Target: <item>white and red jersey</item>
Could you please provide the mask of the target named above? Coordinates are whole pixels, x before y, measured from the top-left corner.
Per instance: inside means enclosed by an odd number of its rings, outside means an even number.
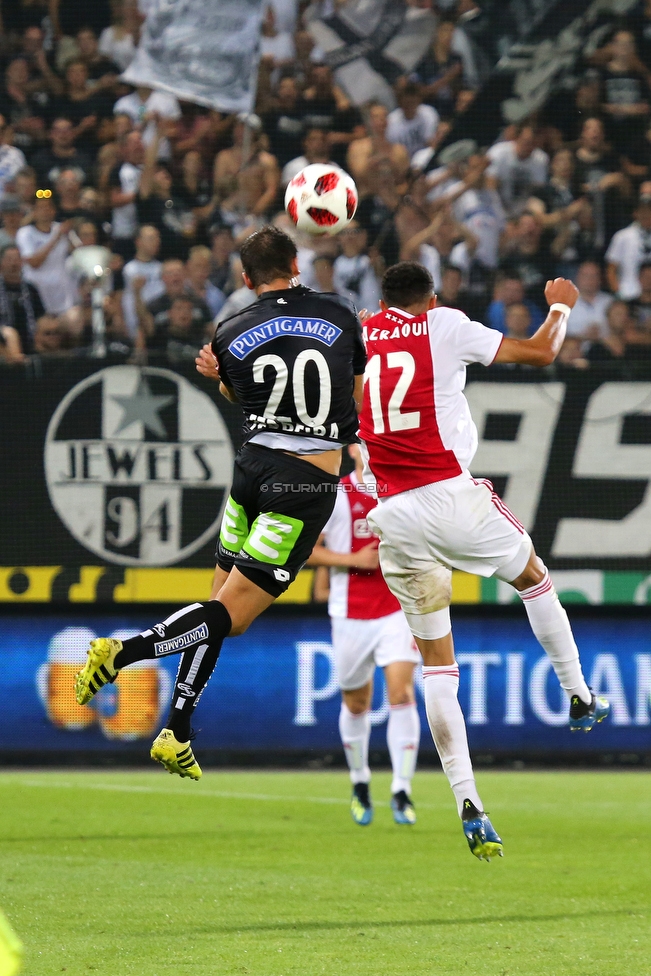
[[[339,567],[330,567],[330,592],[328,608],[330,617],[361,619],[374,619],[386,616],[400,610],[400,604],[388,589],[379,567],[371,572]],[[346,553],[356,552],[376,539],[367,522],[367,515],[378,504],[372,494],[359,484],[354,471],[341,480],[333,512],[324,529],[325,546],[333,552]]]
[[[367,460],[380,499],[432,483],[456,477],[468,467],[477,449],[477,433],[464,393],[467,363],[477,362],[487,365],[493,362],[502,341],[502,334],[471,320],[460,311],[441,306],[415,317],[395,307],[375,315],[364,324],[364,333],[368,357],[359,434],[364,443]]]

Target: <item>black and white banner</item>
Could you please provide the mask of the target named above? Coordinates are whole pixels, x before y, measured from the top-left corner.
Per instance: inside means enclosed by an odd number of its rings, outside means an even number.
[[[226,112],[251,111],[254,102],[259,54],[259,40],[263,0],[153,0],[149,8],[140,44],[134,60],[122,77],[132,85],[141,85],[168,92],[181,99]]]
[[[401,75],[410,74],[426,53],[434,34],[436,19],[430,11],[409,5],[403,0],[350,0],[343,6],[338,7],[331,16],[321,16],[316,4],[307,11],[306,18],[309,31],[325,61],[333,69],[337,82],[357,105],[361,105],[375,99],[393,105],[394,98],[391,86]]]

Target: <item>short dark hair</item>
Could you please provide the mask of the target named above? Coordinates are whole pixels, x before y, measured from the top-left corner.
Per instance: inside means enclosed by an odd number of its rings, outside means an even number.
[[[390,267],[385,272],[382,281],[382,294],[384,302],[389,306],[396,306],[400,308],[407,308],[429,298],[433,293],[434,286],[432,277],[428,270],[418,263],[404,261]]]
[[[297,249],[291,238],[279,228],[272,226],[266,226],[246,239],[240,249],[240,256],[244,271],[251,281],[254,287],[264,284],[268,284],[279,278],[291,278],[293,274],[291,264],[297,256]]]

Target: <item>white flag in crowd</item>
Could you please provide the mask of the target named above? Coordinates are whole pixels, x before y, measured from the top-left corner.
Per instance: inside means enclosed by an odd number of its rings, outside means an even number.
[[[179,98],[226,112],[250,111],[254,102],[259,52],[259,39],[263,0],[153,0],[149,9],[136,57],[122,77],[131,84],[147,86],[168,92]]]
[[[378,99],[393,108],[394,98],[391,86],[399,76],[410,73],[425,55],[433,37],[436,20],[430,11],[408,6],[404,0],[350,0],[329,16],[319,16],[317,4],[307,10],[308,29],[325,63],[333,69],[337,82],[357,105]]]

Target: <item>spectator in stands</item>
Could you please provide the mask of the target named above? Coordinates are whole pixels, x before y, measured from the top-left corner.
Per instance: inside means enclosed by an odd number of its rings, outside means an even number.
[[[410,158],[416,153],[432,143],[439,127],[440,119],[438,112],[430,105],[423,104],[422,88],[417,82],[407,81],[397,86],[396,96],[399,106],[389,114],[386,133],[386,137],[389,142],[403,144]]]
[[[279,166],[283,168],[290,160],[300,156],[301,152],[305,124],[303,112],[299,103],[300,93],[297,81],[293,76],[286,75],[278,83],[276,96],[262,116],[264,131],[269,140],[270,150],[276,158]]]
[[[303,141],[303,154],[289,161],[283,168],[280,182],[283,188],[307,165],[315,163],[331,163],[327,134],[323,128],[311,128],[306,131]]]
[[[606,115],[610,138],[624,155],[635,155],[644,128],[636,123],[648,117],[650,110],[650,95],[645,73],[639,69],[634,37],[629,31],[619,30],[615,34],[610,45],[612,52],[612,57],[601,72],[602,90],[602,110]]]
[[[30,90],[30,76],[28,63],[25,58],[19,57],[10,62],[5,72],[5,84],[4,91],[0,97],[0,111],[13,131],[13,144],[29,155],[45,136],[44,106]],[[47,96],[42,96],[41,102],[47,102]]]
[[[71,120],[66,118],[54,118],[49,131],[50,146],[42,147],[32,158],[32,164],[37,173],[40,184],[50,186],[54,185],[60,174],[62,169],[74,169],[82,185],[90,181],[92,173],[92,164],[90,155],[78,149],[74,144],[75,134]]]
[[[183,262],[175,258],[164,261],[161,275],[164,289],[162,294],[145,305],[142,299],[140,280],[136,279],[132,283],[136,301],[136,308],[139,320],[140,335],[138,344],[140,348],[148,348],[160,350],[165,347],[166,337],[170,322],[170,311],[174,302],[180,298],[190,301],[192,305],[191,316],[195,333],[203,336],[212,319],[209,309],[201,298],[188,295],[185,289],[186,274]]]
[[[0,327],[15,330],[20,353],[31,353],[36,329],[36,320],[45,313],[39,291],[24,278],[20,252],[15,245],[9,245],[4,248],[0,261]],[[11,349],[15,348],[15,344],[12,340]]]
[[[121,70],[117,64],[99,51],[98,39],[94,30],[89,27],[82,27],[76,34],[77,45],[82,59],[87,66],[90,84],[93,91],[106,91],[114,95]]]
[[[353,106],[338,86],[334,83],[331,70],[326,64],[312,64],[309,83],[301,98],[300,107],[304,114],[306,132],[310,128],[321,128],[327,130],[329,151],[334,161],[343,166],[345,162],[348,145],[365,134],[359,110]]]
[[[158,159],[158,149],[164,126],[158,124],[156,138],[146,147],[145,158],[136,200],[138,224],[150,224],[158,229],[161,241],[161,255],[162,259],[173,258],[186,259],[189,248],[194,241],[197,224],[194,214],[173,191],[173,180],[169,165]]]
[[[38,290],[45,310],[50,314],[57,315],[71,307],[75,300],[75,286],[66,269],[66,259],[71,249],[69,233],[72,228],[71,220],[61,223],[55,222],[56,210],[51,190],[40,191],[34,202],[32,223],[20,228],[15,239],[23,261],[25,280],[30,283]]]
[[[206,340],[207,336],[206,331],[194,317],[194,301],[189,295],[182,295],[173,299],[168,314],[165,328],[157,330],[148,343],[148,348],[152,351],[164,351],[171,362],[187,361],[192,362],[195,358],[198,350]]]
[[[522,281],[517,274],[510,272],[499,272],[496,277],[493,298],[487,310],[486,317],[486,324],[490,327],[505,334],[507,326],[506,321],[506,311],[512,304],[524,304],[529,311],[532,331],[536,331],[545,318],[544,313],[537,305],[526,299]]]
[[[197,149],[186,152],[183,156],[181,162],[181,173],[179,179],[175,181],[173,189],[174,194],[182,203],[185,210],[193,214],[198,224],[209,220],[215,208],[217,200],[212,191],[210,183],[204,174],[202,158],[200,153]]]
[[[273,6],[268,5],[264,14],[261,26],[260,47],[260,53],[261,61],[266,63],[271,71],[271,80],[275,81],[278,73],[285,67],[291,67],[295,54],[295,47],[292,34],[286,31],[279,31],[276,26],[276,18]]]
[[[597,341],[591,342],[586,355],[589,361],[606,361],[625,358],[627,351],[630,333],[634,331],[634,324],[632,323],[627,303],[620,300],[614,300],[607,311],[608,332]]]
[[[0,114],[0,200],[11,187],[12,182],[20,170],[26,166],[26,160],[23,152],[12,144],[12,134],[5,117]]]
[[[449,263],[442,268],[441,277],[441,285],[437,292],[437,306],[442,306],[465,311],[460,302],[460,296],[463,280],[462,270]]]
[[[651,261],[645,261],[640,265],[638,276],[640,284],[640,293],[637,298],[629,303],[629,311],[636,330],[640,334],[640,339],[647,343],[651,340]]]
[[[334,293],[337,291],[334,279],[334,266],[335,260],[330,254],[321,254],[314,257],[312,264],[312,270],[315,280],[316,288],[314,289],[322,293]]]
[[[60,95],[63,91],[63,83],[53,69],[44,46],[45,34],[42,28],[34,24],[26,28],[22,36],[21,55],[27,61],[29,73],[28,89],[32,94],[49,95]]]
[[[23,214],[20,200],[17,196],[11,195],[6,195],[0,202],[0,214],[2,221],[2,225],[0,229],[0,254],[7,246],[15,244],[16,233],[21,226],[23,221]]]
[[[582,201],[576,199],[574,180],[574,157],[571,150],[567,147],[562,147],[553,154],[550,167],[550,177],[544,186],[537,187],[534,193],[534,197],[539,199],[545,204],[545,213],[542,221],[543,227],[555,227],[573,218],[580,208]]]
[[[76,58],[66,64],[65,75],[65,94],[54,101],[53,111],[56,116],[70,119],[74,127],[74,137],[77,146],[90,154],[95,150],[95,133],[99,120],[111,116],[111,100],[105,93],[93,91],[89,86],[89,75],[88,68],[84,60]]]
[[[505,334],[508,338],[527,339],[532,334],[531,321],[531,315],[528,307],[523,303],[516,302],[508,306],[505,311],[505,320],[506,330]]]
[[[113,107],[113,115],[125,114],[130,117],[135,128],[141,132],[144,146],[149,146],[155,139],[159,122],[162,122],[165,129],[165,136],[160,138],[158,146],[158,159],[170,160],[172,155],[169,137],[174,135],[174,124],[181,116],[181,110],[178,101],[173,95],[160,91],[155,91],[145,86],[138,86],[133,92],[117,100]]]
[[[608,282],[610,289],[625,301],[631,301],[639,296],[641,289],[639,278],[639,269],[642,264],[651,259],[651,183],[643,183],[637,206],[634,214],[635,220],[628,226],[614,234],[606,253]]]
[[[441,18],[438,23],[431,48],[415,70],[415,77],[423,86],[422,91],[425,102],[435,107],[441,118],[448,119],[454,114],[456,100],[463,83],[463,65],[461,57],[452,50],[455,22],[452,18]]]
[[[162,279],[163,264],[157,259],[160,251],[160,234],[156,227],[149,225],[143,225],[139,229],[135,242],[135,257],[125,265],[122,271],[124,286],[122,301],[123,314],[128,334],[135,339],[138,325],[134,284],[138,280],[141,298],[145,305],[163,293],[165,286]]]
[[[578,146],[575,152],[575,173],[576,195],[587,194],[592,204],[595,223],[595,245],[603,250],[614,230],[621,226],[622,202],[629,192],[630,184],[619,168],[619,158],[606,143],[604,126],[602,120],[594,117],[584,120]]]
[[[26,166],[18,172],[12,182],[15,190],[15,195],[19,200],[21,205],[23,216],[23,223],[30,220],[31,218],[36,191],[38,187],[36,174],[33,168]]]
[[[545,308],[544,290],[546,283],[552,276],[552,257],[549,250],[549,239],[544,235],[541,218],[528,211],[520,216],[508,230],[503,239],[500,267],[517,274],[523,284],[526,298],[533,302],[540,308]]]
[[[219,200],[221,221],[233,227],[236,233],[251,225],[255,228],[262,225],[263,219],[275,202],[279,184],[279,173],[276,158],[264,149],[262,134],[262,123],[258,115],[241,113],[237,118],[233,133],[233,146],[219,153],[216,158],[214,172],[214,188]],[[248,146],[244,138],[247,128],[249,133]]]
[[[134,239],[138,224],[136,202],[141,178],[145,152],[140,133],[135,131],[125,136],[122,148],[123,159],[111,171],[108,180],[112,210],[112,250],[120,255],[127,261],[131,259],[135,252]]]
[[[60,221],[74,220],[82,215],[80,198],[81,192],[81,181],[74,169],[62,169],[55,184],[57,203],[58,203],[56,219]]]
[[[334,283],[336,292],[352,301],[358,309],[366,309],[372,312],[378,311],[381,294],[379,282],[366,250],[368,238],[366,232],[354,219],[338,236],[342,251],[334,263]]]
[[[498,191],[508,215],[513,216],[523,209],[527,200],[538,188],[546,183],[549,159],[544,151],[536,147],[534,130],[531,125],[525,124],[519,127],[515,140],[497,143],[490,148],[487,154],[491,162],[488,174],[496,179]]]
[[[231,227],[217,224],[211,230],[211,252],[212,260],[210,280],[224,295],[228,295],[232,289],[232,270],[234,246],[234,241]]]
[[[186,266],[186,290],[191,296],[199,299],[206,304],[213,318],[219,313],[226,299],[222,291],[210,281],[212,258],[210,248],[200,245],[191,248]]]
[[[584,369],[589,367],[589,362],[585,357],[583,353],[583,344],[581,339],[575,336],[566,336],[556,360],[556,365],[566,366],[578,369]]]
[[[98,189],[102,192],[106,192],[109,188],[109,181],[114,169],[124,161],[124,148],[127,135],[134,130],[131,117],[123,113],[114,115],[111,126],[113,138],[103,144],[98,151],[96,161],[96,181]]]
[[[99,51],[109,59],[114,62],[124,71],[130,64],[135,54],[140,32],[140,19],[137,0],[114,0],[112,7],[112,24],[101,32],[99,43]]]
[[[384,160],[379,162],[374,172],[373,191],[360,200],[356,214],[356,219],[367,232],[370,249],[387,267],[398,262],[400,254],[400,241],[395,220],[402,198],[396,183],[394,170],[388,161]]]
[[[386,166],[390,168],[393,180],[398,190],[404,192],[406,188],[406,180],[410,163],[410,158],[405,146],[400,143],[392,142],[387,138],[388,112],[383,104],[375,102],[366,106],[366,113],[368,134],[351,142],[347,154],[347,169],[355,179],[360,197],[366,196],[374,190],[376,174],[379,167]]]
[[[580,265],[576,279],[576,284],[579,289],[579,296],[569,316],[567,324],[567,335],[588,339],[597,339],[608,332],[607,311],[613,300],[612,296],[601,290],[601,268],[595,261],[586,261]]]
[[[37,320],[33,346],[33,353],[39,355],[58,355],[66,352],[70,347],[70,339],[63,331],[56,316],[45,314]]]
[[[237,258],[233,260],[230,291],[229,295],[224,305],[215,319],[215,326],[245,308],[256,300],[255,292],[243,285],[242,272],[242,264],[240,259]]]

